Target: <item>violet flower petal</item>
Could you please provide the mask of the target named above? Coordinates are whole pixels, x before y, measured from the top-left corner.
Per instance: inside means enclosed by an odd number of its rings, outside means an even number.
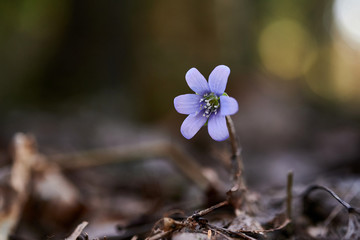
[[[196,93],[200,95],[203,95],[210,92],[210,89],[208,84],[204,76],[195,68],[192,68],[186,73],[185,78],[187,83],[190,88]]]
[[[191,139],[200,129],[206,122],[207,120],[207,118],[203,116],[203,110],[202,112],[195,114],[190,114],[184,121],[181,126],[181,132],[184,137],[188,139]]]
[[[232,115],[236,113],[238,110],[238,102],[234,98],[227,96],[220,96],[220,114],[224,116],[228,115]]]
[[[230,72],[230,68],[224,65],[220,65],[214,68],[214,69],[209,76],[209,86],[211,90],[211,92],[215,93],[217,96],[221,96],[224,92],[226,88],[227,83]]]
[[[182,95],[176,96],[174,100],[174,104],[176,111],[182,114],[190,114],[195,113],[200,111],[200,102],[201,96],[194,94],[184,94]]]
[[[222,141],[228,138],[229,136],[229,134],[226,122],[225,116],[219,114],[215,115],[213,114],[209,117],[208,126],[208,130],[209,134],[214,140],[218,141]]]

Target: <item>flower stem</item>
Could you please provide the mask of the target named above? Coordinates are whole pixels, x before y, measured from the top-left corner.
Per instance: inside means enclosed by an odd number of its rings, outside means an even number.
[[[243,176],[244,167],[243,166],[243,161],[241,155],[241,149],[239,146],[236,135],[234,124],[230,116],[226,116],[227,127],[228,127],[230,139],[232,155],[231,159],[233,174],[233,186],[231,190],[232,192],[241,190],[239,191],[243,192],[246,191],[246,185]]]

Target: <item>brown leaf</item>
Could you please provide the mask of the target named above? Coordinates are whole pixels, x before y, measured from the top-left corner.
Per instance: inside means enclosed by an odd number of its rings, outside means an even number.
[[[230,230],[236,232],[246,231],[249,232],[262,232],[263,230],[262,226],[260,224],[257,220],[243,212],[241,212],[232,222],[228,228]]]

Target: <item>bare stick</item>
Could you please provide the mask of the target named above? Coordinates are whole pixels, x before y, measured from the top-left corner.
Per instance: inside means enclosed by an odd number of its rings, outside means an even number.
[[[222,184],[215,182],[207,176],[202,170],[202,168],[190,154],[178,144],[166,139],[159,139],[157,140],[147,141],[110,148],[98,149],[70,154],[49,156],[50,160],[56,163],[65,169],[74,169],[86,167],[92,167],[116,162],[120,162],[138,159],[142,159],[152,157],[166,157],[173,161],[174,165],[186,176],[196,184],[203,190],[208,190],[210,187],[220,193]]]
[[[337,206],[337,207],[333,209],[333,210],[329,215],[325,221],[323,225],[327,227],[330,223],[336,216],[341,210],[342,206],[340,205]],[[358,191],[353,190],[357,183],[353,183],[353,185],[349,191],[345,196],[345,200],[346,202],[350,202],[358,193]],[[350,191],[351,190],[353,191]]]
[[[349,213],[355,213],[360,215],[360,210],[356,208],[355,208],[348,203],[342,199],[334,192],[328,188],[324,186],[318,185],[315,185],[311,186],[306,190],[304,194],[303,199],[305,202],[308,198],[310,193],[315,190],[322,190],[328,193],[335,199],[344,207],[346,208]]]
[[[203,216],[206,215],[214,210],[223,206],[224,206],[228,205],[228,201],[225,201],[221,202],[206,209],[200,211],[192,215],[190,218],[198,218]]]

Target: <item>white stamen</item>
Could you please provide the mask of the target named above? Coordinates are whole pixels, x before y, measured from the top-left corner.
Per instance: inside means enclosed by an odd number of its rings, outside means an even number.
[[[203,116],[207,118],[209,118],[213,113],[216,115],[220,107],[219,97],[218,97],[213,93],[207,93],[203,95],[203,97],[199,100],[200,104],[200,110],[204,111],[203,112]]]

